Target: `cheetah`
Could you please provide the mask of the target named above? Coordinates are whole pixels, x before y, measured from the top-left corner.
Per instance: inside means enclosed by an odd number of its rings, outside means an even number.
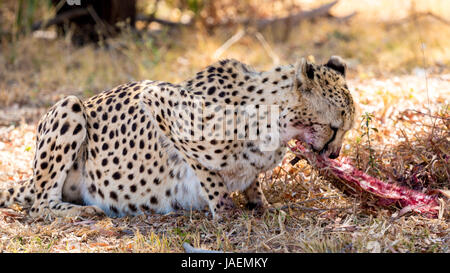
[[[247,199],[249,208],[266,208],[270,206],[257,179],[259,173],[272,169],[280,163],[286,151],[287,142],[293,139],[301,140],[323,157],[338,158],[345,133],[352,128],[355,111],[354,103],[345,80],[346,65],[340,57],[332,56],[326,64],[314,64],[302,58],[295,63],[276,67],[269,71],[259,72],[245,64],[233,59],[221,60],[205,68],[190,79],[178,84],[147,80],[125,84],[98,94],[83,102],[75,96],[69,96],[59,101],[41,118],[37,128],[37,136],[32,178],[0,192],[0,208],[16,203],[28,208],[31,217],[44,217],[48,215],[63,217],[106,215],[116,217],[146,213],[166,213],[178,210],[199,210],[207,208],[215,219],[220,219],[223,212],[233,206],[229,193],[242,190]]]

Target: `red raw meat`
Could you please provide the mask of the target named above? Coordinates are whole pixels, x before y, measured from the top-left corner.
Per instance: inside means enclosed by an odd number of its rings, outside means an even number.
[[[439,204],[437,199],[437,195],[430,195],[401,186],[384,182],[376,178],[370,176],[352,166],[350,162],[346,157],[339,160],[334,160],[320,156],[308,150],[302,145],[300,141],[297,141],[295,146],[291,148],[293,153],[307,159],[313,167],[327,170],[342,181],[353,187],[355,186],[362,190],[377,196],[380,198],[380,204],[391,204],[396,202],[402,207],[407,208],[414,212],[423,213],[428,216],[433,217],[437,217],[439,210]]]

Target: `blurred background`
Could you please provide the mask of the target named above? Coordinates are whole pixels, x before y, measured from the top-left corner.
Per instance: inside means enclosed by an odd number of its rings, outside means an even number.
[[[16,104],[48,105],[67,94],[89,96],[124,82],[147,79],[172,81],[177,82],[189,77],[195,71],[219,59],[234,58],[254,66],[258,69],[267,69],[278,64],[293,62],[297,56],[308,56],[312,61],[323,62],[331,55],[340,55],[348,61],[351,76],[363,78],[394,74],[423,73],[424,66],[432,72],[447,70],[450,63],[450,0],[417,0],[379,1],[357,0],[323,1],[301,0],[225,0],[221,1],[199,0],[134,0],[130,1],[110,0],[0,0],[0,106],[10,106]]]
[[[358,108],[355,126],[346,136],[341,154],[346,157],[358,168],[378,178],[424,192],[439,190],[447,195],[438,220],[419,217],[400,217],[409,211],[396,208],[394,204],[383,206],[372,196],[355,191],[334,179],[325,179],[303,159],[294,165],[288,164],[294,155],[288,152],[283,164],[259,177],[266,197],[271,204],[293,206],[286,212],[266,213],[262,219],[249,215],[245,209],[222,224],[213,223],[201,212],[188,216],[173,217],[160,215],[81,222],[76,227],[72,222],[56,221],[49,225],[35,221],[19,208],[0,210],[0,251],[21,252],[95,251],[146,252],[153,251],[180,252],[182,242],[189,241],[195,246],[227,251],[274,252],[449,252],[450,233],[448,207],[450,180],[450,0],[317,0],[128,0],[0,0],[0,186],[30,178],[35,148],[35,133],[37,121],[54,103],[68,95],[75,95],[84,99],[123,83],[147,79],[180,83],[216,60],[234,58],[263,71],[277,65],[292,63],[300,56],[317,63],[325,63],[331,55],[341,55],[348,63],[347,83]],[[233,197],[235,204],[244,206],[244,197],[236,193]]]

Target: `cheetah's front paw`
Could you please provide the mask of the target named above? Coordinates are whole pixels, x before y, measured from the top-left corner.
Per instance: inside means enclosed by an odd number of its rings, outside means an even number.
[[[225,194],[221,196],[218,202],[219,206],[220,206],[219,209],[221,211],[228,211],[233,209],[236,208],[236,207],[231,197],[226,193]]]
[[[102,217],[106,215],[104,211],[100,208],[96,206],[84,206],[80,208],[80,211],[79,216],[88,217],[98,216]]]
[[[261,200],[257,202],[253,201],[249,201],[246,205],[246,207],[250,210],[257,210],[264,211],[272,207],[271,206],[266,200],[265,202]]]
[[[236,208],[236,207],[231,197],[226,193],[225,193],[218,199],[215,210],[214,211],[213,218],[216,220],[222,220],[224,215],[230,212]]]

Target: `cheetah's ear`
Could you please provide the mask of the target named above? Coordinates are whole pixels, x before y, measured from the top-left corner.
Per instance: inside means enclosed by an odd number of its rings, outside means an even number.
[[[304,58],[297,58],[297,60],[294,66],[294,90],[298,90],[299,86],[301,85],[301,81],[300,70],[303,62],[305,61]]]
[[[309,81],[313,81],[315,76],[314,71],[315,73],[315,67],[304,58],[302,58],[298,60],[297,61],[295,65],[295,74],[297,81],[295,84],[296,90],[301,85]]]
[[[347,68],[346,64],[342,58],[338,56],[331,56],[327,63],[324,65],[336,71],[345,77]]]

